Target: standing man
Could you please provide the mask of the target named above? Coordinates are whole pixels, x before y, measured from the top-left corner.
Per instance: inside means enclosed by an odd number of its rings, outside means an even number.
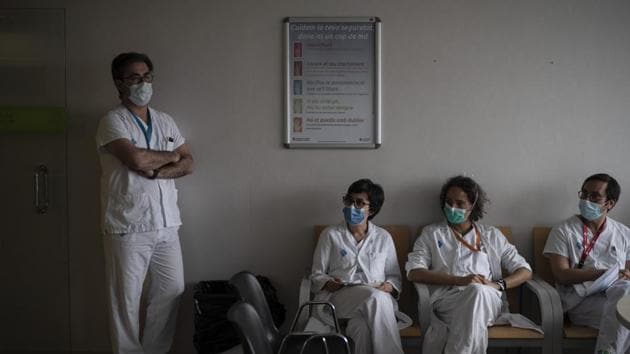
[[[620,324],[615,315],[616,305],[619,299],[630,292],[630,251],[630,228],[606,216],[616,204],[620,194],[620,186],[614,178],[606,174],[595,174],[585,180],[578,194],[580,214],[571,217],[552,229],[544,249],[544,255],[549,258],[551,267],[562,301],[563,309],[568,315],[572,323],[600,329],[595,352],[603,354],[626,353],[630,346],[630,331]],[[618,279],[603,291],[586,296],[580,295],[578,291],[586,288],[583,283],[593,281],[605,273],[609,268],[618,273]]]
[[[171,116],[148,106],[152,94],[153,64],[146,54],[132,53],[121,53],[113,60],[111,68],[113,79],[122,104],[109,112],[100,120],[96,138],[102,169],[101,186],[101,197],[107,284],[109,289],[111,337],[113,353],[168,353],[173,340],[178,304],[184,289],[183,268],[178,229],[181,224],[174,179],[191,173],[193,162],[190,150]],[[148,278],[147,306],[142,339],[140,335],[140,300],[145,279]]]

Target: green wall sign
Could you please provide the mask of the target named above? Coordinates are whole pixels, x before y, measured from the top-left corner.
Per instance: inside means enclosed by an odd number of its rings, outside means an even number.
[[[67,125],[67,118],[65,108],[59,107],[26,107],[0,106],[0,132],[5,133],[63,133]]]

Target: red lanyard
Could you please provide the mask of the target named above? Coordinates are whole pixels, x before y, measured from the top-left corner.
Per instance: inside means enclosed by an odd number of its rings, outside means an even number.
[[[481,243],[479,231],[476,228],[474,224],[473,223],[473,228],[475,231],[476,235],[476,239],[475,244],[476,242],[476,247],[474,247],[467,242],[460,233],[451,228],[457,240],[463,244],[463,245],[469,249],[474,252],[479,252]]]
[[[577,268],[583,268],[585,260],[590,253],[594,247],[595,243],[598,239],[604,229],[606,224],[606,219],[604,222],[599,228],[590,243],[587,238],[589,227],[585,224],[583,224],[583,242],[582,246],[583,246],[582,254],[579,261]]]

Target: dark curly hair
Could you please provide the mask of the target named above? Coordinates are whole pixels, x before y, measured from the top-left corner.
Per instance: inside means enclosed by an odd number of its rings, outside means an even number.
[[[473,221],[477,221],[481,219],[485,213],[485,204],[490,202],[484,191],[472,178],[459,175],[448,179],[446,183],[442,186],[440,194],[440,205],[442,209],[445,205],[446,201],[446,195],[451,187],[457,187],[461,189],[466,193],[468,201],[474,205],[470,214],[470,219]]]
[[[368,195],[370,215],[368,216],[368,220],[370,220],[377,215],[381,208],[384,202],[384,190],[380,185],[373,182],[369,179],[365,178],[366,179],[361,179],[354,182],[350,185],[347,192],[348,194],[357,193],[362,193],[364,192]]]

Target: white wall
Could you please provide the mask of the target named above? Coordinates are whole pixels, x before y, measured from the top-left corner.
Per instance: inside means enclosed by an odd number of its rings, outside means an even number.
[[[630,204],[624,190],[630,187],[630,166],[627,162],[630,102],[630,1],[437,1],[293,1],[19,1],[5,0],[10,6],[65,7],[67,11],[68,71],[70,220],[73,344],[76,350],[107,347],[102,250],[98,232],[98,163],[93,140],[97,119],[118,102],[109,74],[109,62],[119,52],[133,50],[149,53],[156,66],[154,106],[173,114],[195,153],[196,172],[178,183],[185,226],[181,230],[187,282],[191,284],[204,279],[224,279],[245,268],[271,277],[279,289],[281,300],[292,310],[296,304],[298,282],[312,256],[312,225],[341,220],[339,197],[353,180],[366,176],[384,185],[387,202],[375,222],[405,224],[414,227],[440,219],[437,194],[445,178],[462,172],[474,177],[486,190],[492,201],[484,222],[512,226],[518,248],[531,260],[531,226],[555,224],[576,211],[577,192],[584,177],[601,170],[617,177],[622,187],[622,198],[612,217],[630,224]],[[383,22],[383,146],[377,150],[287,150],[282,147],[282,19],[288,16],[379,16]],[[179,352],[193,352],[191,295],[188,291],[182,309],[176,346]]]

